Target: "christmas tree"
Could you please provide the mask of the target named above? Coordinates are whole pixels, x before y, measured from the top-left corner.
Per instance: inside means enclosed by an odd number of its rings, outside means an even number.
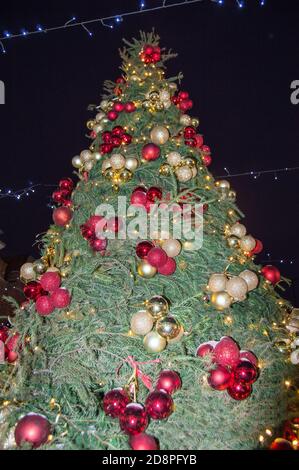
[[[105,83],[102,103],[90,107],[96,116],[88,122],[90,145],[72,160],[79,182],[75,185],[71,178],[63,178],[53,196],[56,206],[53,215],[54,223],[43,238],[41,260],[22,266],[21,275],[27,300],[21,307],[17,306],[12,328],[2,325],[0,334],[5,356],[1,377],[1,443],[6,448],[101,449],[234,449],[257,449],[266,431],[275,433],[288,415],[288,403],[294,367],[288,357],[281,354],[282,346],[287,352],[291,347],[290,334],[298,332],[298,317],[277,293],[282,281],[279,270],[273,266],[261,267],[254,263],[254,258],[262,249],[262,243],[249,234],[242,221],[243,216],[236,204],[236,195],[227,180],[215,181],[208,168],[212,162],[211,151],[200,132],[199,120],[188,115],[194,105],[187,92],[180,90],[181,76],[165,78],[165,63],[176,55],[160,48],[157,35],[141,33],[140,40],[125,41],[120,78]],[[299,354],[292,352],[292,362],[296,363]],[[178,228],[189,228],[178,235]]]

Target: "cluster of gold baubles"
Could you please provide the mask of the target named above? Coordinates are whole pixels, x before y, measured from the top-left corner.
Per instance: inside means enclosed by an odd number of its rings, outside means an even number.
[[[168,85],[169,89],[165,89],[165,88],[160,91],[155,89],[148,92],[145,97],[146,97],[142,104],[143,108],[153,113],[155,112],[162,111],[166,110],[170,108],[172,104],[171,99],[171,91],[176,91],[177,87],[176,83],[171,83]]]
[[[164,176],[168,176],[174,173],[179,182],[184,183],[188,182],[197,176],[198,172],[196,159],[192,156],[186,157],[185,158],[178,152],[173,151],[169,153],[166,157],[167,159],[167,163],[162,164],[160,168],[160,174]]]
[[[294,308],[285,320],[283,325],[286,329],[288,333],[288,337],[281,338],[275,342],[276,347],[278,348],[280,352],[285,353],[289,355],[290,362],[295,365],[299,365],[299,308]]]
[[[231,189],[231,185],[229,181],[225,180],[220,180],[215,183],[215,186],[218,191],[220,195],[220,199],[223,200],[228,199],[234,201],[236,200],[237,195],[235,191]]]
[[[259,282],[259,278],[253,271],[245,270],[237,276],[228,275],[227,273],[216,273],[211,276],[208,283],[207,289],[211,294],[210,299],[211,303],[219,312],[229,308],[234,302],[240,302],[246,299],[248,292],[252,291],[258,287]]]
[[[247,234],[247,230],[245,226],[238,222],[231,226],[226,226],[225,230],[225,234],[227,238],[227,243],[230,248],[239,248],[245,253],[249,253],[253,251],[256,246],[256,239],[252,236]]]
[[[97,162],[101,160],[102,156],[100,152],[93,152],[89,150],[85,150],[80,153],[80,155],[76,156],[72,159],[72,163],[73,167],[82,171],[90,172],[96,164]]]
[[[111,181],[114,187],[118,187],[123,184],[131,180],[135,171],[136,171],[139,165],[139,160],[134,156],[130,156],[126,157],[121,154],[113,154],[110,158],[105,160],[102,165],[102,174],[107,180]]]
[[[145,308],[134,314],[131,320],[131,334],[140,336],[144,336],[143,344],[146,350],[150,353],[157,353],[161,352],[170,344],[180,341],[184,334],[184,330],[180,323],[170,314],[168,301],[164,297],[156,296],[150,300],[145,302]]]
[[[47,271],[48,267],[47,263],[42,259],[41,259],[32,263],[30,262],[26,263],[21,267],[20,272],[20,278],[23,283],[25,283],[37,280],[39,277]]]

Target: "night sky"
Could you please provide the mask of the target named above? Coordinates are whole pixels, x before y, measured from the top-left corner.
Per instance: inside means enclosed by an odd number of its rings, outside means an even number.
[[[100,23],[89,27],[94,34],[92,38],[81,28],[10,40],[6,43],[7,55],[0,55],[0,78],[6,85],[6,104],[0,106],[0,152],[1,158],[0,189],[17,189],[26,186],[30,182],[56,185],[61,177],[72,175],[71,158],[88,146],[85,123],[90,116],[86,106],[91,103],[99,104],[103,80],[117,78],[120,61],[118,51],[123,37],[130,38],[138,35],[139,30],[150,31],[153,26],[161,38],[161,44],[176,51],[180,56],[169,63],[168,75],[182,71],[185,77],[182,88],[189,91],[196,105],[191,113],[201,119],[200,129],[213,152],[214,163],[211,169],[214,175],[225,175],[224,166],[234,173],[257,170],[299,166],[299,107],[290,103],[290,83],[299,78],[298,44],[299,40],[299,1],[266,0],[265,7],[259,7],[259,0],[247,0],[245,9],[238,8],[234,0],[224,0],[223,6],[204,0],[202,3],[129,17],[113,29],[105,28]],[[263,241],[265,248],[261,261],[267,260],[266,252],[271,254],[270,259],[280,267],[283,275],[295,280],[295,287],[287,293],[293,301],[299,300],[298,211],[299,171],[286,174],[262,176],[255,180],[251,177],[231,178],[232,186],[238,191],[238,205],[246,215],[245,223],[250,233]],[[81,21],[137,9],[140,2],[136,0],[118,1],[26,1],[1,4],[0,31],[19,32],[21,28],[34,29],[38,23],[45,27],[63,24],[75,15]],[[10,256],[27,254],[38,255],[34,247],[35,235],[46,230],[51,220],[51,210],[47,207],[53,188],[42,188],[29,198],[21,201],[0,198],[1,229],[5,232],[0,238],[8,245],[1,255]],[[147,7],[159,5],[163,0],[144,0]]]

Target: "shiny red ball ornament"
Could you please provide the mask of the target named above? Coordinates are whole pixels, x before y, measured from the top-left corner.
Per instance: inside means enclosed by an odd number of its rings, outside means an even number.
[[[59,188],[62,190],[68,191],[68,193],[70,193],[72,192],[74,188],[74,184],[71,178],[65,178],[61,180],[59,184]]]
[[[147,161],[152,161],[156,160],[160,157],[161,153],[160,147],[155,144],[151,143],[146,145],[145,145],[142,150],[142,158]]]
[[[125,112],[128,113],[132,113],[136,111],[136,106],[133,102],[129,102],[125,104]]]
[[[107,131],[102,133],[102,139],[103,143],[108,144],[112,143],[111,142],[112,136],[111,132]]]
[[[52,293],[51,297],[50,297],[53,303],[55,308],[57,308],[61,309],[66,308],[70,305],[71,301],[71,296],[68,290],[60,288],[61,289],[59,289]]]
[[[211,152],[211,150],[209,146],[207,145],[203,145],[202,147],[202,151],[206,154],[210,154]]]
[[[258,376],[258,371],[257,369],[252,363],[245,359],[244,359],[239,362],[234,372],[234,377],[236,382],[244,382],[250,384],[252,384],[257,380]]]
[[[134,192],[131,197],[131,204],[137,206],[145,206],[147,202],[147,196],[145,192],[141,191],[134,191]]]
[[[51,426],[48,420],[41,415],[33,414],[29,414],[21,419],[18,423],[15,429],[15,440],[18,447],[26,444],[30,444],[33,448],[37,448],[46,443],[51,433]]]
[[[185,145],[190,147],[195,148],[197,146],[197,142],[195,138],[191,138],[185,141]]]
[[[143,53],[146,55],[152,55],[154,52],[154,47],[150,45],[145,45],[143,49]]]
[[[184,136],[186,139],[190,139],[196,136],[196,129],[192,126],[187,126],[184,131]]]
[[[33,281],[24,286],[23,291],[26,298],[30,300],[36,301],[38,297],[39,297],[44,294],[43,288],[42,287],[40,283],[35,281]]]
[[[150,187],[147,193],[147,200],[153,203],[154,203],[158,200],[162,200],[163,194],[161,189],[157,187]]]
[[[44,274],[43,274],[40,280],[40,283],[43,289],[47,292],[52,292],[56,290],[60,287],[61,283],[61,279],[59,274],[56,272],[48,272]]]
[[[108,111],[107,118],[108,120],[113,121],[117,120],[119,115],[116,111],[110,111],[109,113]]]
[[[118,79],[117,77],[116,83],[119,84],[125,84],[126,81],[125,80],[123,77],[119,77]]]
[[[281,279],[281,275],[279,269],[274,266],[268,265],[264,267],[261,272],[264,278],[268,281],[273,285],[276,285]]]
[[[250,252],[250,256],[256,255],[260,254],[263,250],[263,244],[260,240],[256,239],[256,245],[254,249]]]
[[[217,342],[206,342],[199,346],[196,352],[196,356],[202,358],[213,353],[214,349],[215,345],[216,347]]]
[[[104,155],[108,154],[112,152],[113,148],[112,144],[108,143],[110,144],[102,144],[100,147],[100,152]]]
[[[105,219],[101,216],[91,216],[86,223],[86,226],[90,228],[94,231],[95,231],[99,228],[102,228],[102,225],[103,227],[105,223]],[[100,227],[99,226],[100,224]]]
[[[183,101],[184,100],[188,100],[189,98],[189,93],[185,91],[180,91],[178,95],[179,99]]]
[[[121,138],[123,144],[128,145],[130,145],[132,142],[132,136],[126,133],[124,133]]]
[[[123,413],[120,417],[120,424],[121,430],[127,434],[131,435],[135,435],[143,433],[146,429],[148,425],[148,418],[147,413],[144,406],[140,404],[136,403],[128,404]]]
[[[97,238],[95,239],[90,241],[90,245],[92,249],[96,252],[103,252],[106,250],[108,242],[107,243],[107,239],[101,239]]]
[[[18,353],[13,351],[8,351],[7,349],[5,356],[6,361],[10,364],[15,364],[18,359],[19,355]]]
[[[50,296],[42,296],[38,298],[35,305],[36,311],[40,316],[44,316],[44,317],[49,315],[52,314],[55,309],[54,304]]]
[[[242,359],[246,359],[250,362],[257,368],[258,368],[258,359],[255,355],[255,354],[250,351],[245,350],[241,350],[243,351],[240,351],[240,360]]]
[[[204,155],[202,158],[202,162],[204,166],[209,167],[212,163],[212,157],[209,155]]]
[[[204,142],[204,140],[202,136],[201,135],[197,135],[194,137],[196,142],[196,147],[201,148]]]
[[[122,415],[130,401],[130,399],[124,389],[119,388],[110,391],[105,394],[103,401],[103,406],[105,414],[113,418],[118,418]]]
[[[155,420],[162,420],[167,419],[171,415],[174,410],[174,403],[172,398],[170,394],[163,390],[156,390],[148,395],[145,404],[146,411],[150,417]]]
[[[113,136],[111,140],[111,145],[116,148],[120,147],[122,143],[122,138],[117,136]]]
[[[136,248],[136,255],[141,259],[145,259],[148,255],[148,254],[154,247],[154,246],[151,242],[147,241],[143,241],[138,244]]]
[[[159,450],[159,444],[158,440],[154,437],[150,435],[144,434],[137,434],[139,435],[131,436],[129,440],[129,444],[132,450],[139,451],[152,451]]]
[[[276,438],[272,444],[271,444],[269,449],[271,450],[278,451],[289,451],[294,450],[292,443],[285,439],[281,438]]]
[[[227,390],[229,395],[235,400],[237,401],[241,401],[246,399],[251,395],[252,391],[252,387],[250,384],[243,382],[234,382]]]
[[[239,355],[240,353],[238,344],[230,337],[225,337],[220,340],[220,342],[215,346],[214,353],[215,362],[220,365],[224,367],[229,367],[234,368],[238,365],[239,361]]]
[[[180,377],[179,374],[174,371],[170,370],[165,370],[160,373],[156,386],[156,390],[163,390],[167,392],[167,393],[171,395],[177,391],[182,388],[182,382]]]
[[[9,336],[9,329],[6,327],[2,327],[0,330],[0,342],[1,342],[5,343]]]
[[[157,247],[153,248],[152,248],[150,252],[148,253],[147,260],[150,265],[156,268],[161,268],[167,263],[168,259],[168,257],[166,253],[163,249]]]
[[[55,191],[52,195],[52,198],[55,203],[59,204],[63,204],[65,200],[67,200],[70,195],[70,193],[66,190],[57,190],[59,191]]]
[[[158,273],[164,276],[170,276],[174,274],[176,270],[177,266],[176,261],[172,258],[168,258],[167,262],[162,267],[158,268]]]
[[[228,389],[233,383],[233,375],[227,368],[220,366],[217,367],[217,368],[211,371],[208,378],[208,382],[211,387],[216,390],[221,391]]]
[[[19,344],[20,338],[20,334],[18,333],[16,333],[8,339],[6,343],[6,347],[8,351],[16,352],[19,349],[21,349],[21,347]]]
[[[56,209],[55,209],[53,213],[53,220],[56,226],[64,227],[69,224],[72,218],[73,214],[70,208],[65,207],[61,207]]]
[[[95,238],[95,233],[93,229],[89,227],[85,224],[80,227],[81,231],[81,233],[84,239],[89,241]]]
[[[121,137],[125,132],[124,128],[121,126],[117,126],[112,129],[112,135],[115,136]]]
[[[123,103],[119,102],[117,103],[115,103],[113,107],[113,110],[117,112],[118,113],[120,113],[124,111],[125,107],[125,105]]]

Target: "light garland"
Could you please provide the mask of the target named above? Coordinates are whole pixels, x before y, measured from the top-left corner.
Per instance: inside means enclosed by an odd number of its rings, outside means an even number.
[[[102,26],[112,29],[116,26],[122,23],[123,19],[129,16],[138,15],[144,13],[158,11],[164,9],[172,8],[181,6],[185,6],[202,2],[204,0],[189,0],[179,1],[175,3],[167,3],[167,0],[162,0],[162,2],[159,6],[147,8],[145,0],[141,0],[139,3],[139,9],[128,12],[124,12],[117,15],[113,15],[101,18],[97,18],[84,21],[77,21],[75,16],[62,25],[49,27],[43,27],[42,25],[38,24],[34,30],[27,30],[26,28],[22,28],[20,32],[14,34],[6,30],[0,38],[0,47],[3,54],[7,53],[5,46],[5,42],[12,39],[28,37],[38,34],[48,33],[61,30],[69,30],[78,27],[84,29],[89,36],[93,36],[93,32],[88,27],[88,26],[99,22]],[[234,0],[237,6],[242,9],[245,5],[245,1],[241,0]],[[225,4],[225,0],[209,0],[212,2],[222,6]],[[257,4],[261,6],[265,6],[265,0],[256,0]]]

